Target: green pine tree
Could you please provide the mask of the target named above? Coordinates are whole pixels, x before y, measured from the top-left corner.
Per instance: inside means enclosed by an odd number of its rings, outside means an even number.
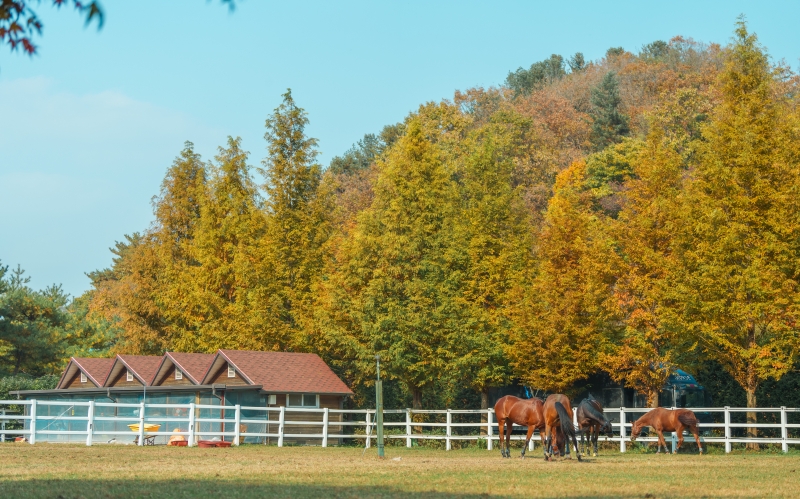
[[[595,150],[599,151],[612,144],[621,142],[623,137],[630,134],[629,117],[620,111],[621,99],[619,93],[619,84],[615,73],[610,71],[604,77],[600,84],[591,91],[592,114],[592,143]]]

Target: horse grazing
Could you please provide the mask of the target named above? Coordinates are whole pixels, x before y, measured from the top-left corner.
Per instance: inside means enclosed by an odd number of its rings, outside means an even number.
[[[502,457],[510,457],[509,443],[513,424],[527,426],[527,434],[525,443],[522,449],[521,458],[523,458],[534,429],[538,429],[542,438],[542,442],[544,446],[544,436],[542,432],[544,428],[544,420],[542,412],[542,402],[539,398],[523,399],[508,395],[499,399],[495,405],[495,414],[498,420],[500,449]],[[503,444],[504,428],[505,426],[505,447]]]
[[[694,413],[687,409],[682,409],[670,410],[662,408],[656,408],[648,412],[633,423],[632,430],[631,441],[634,442],[645,426],[650,426],[658,433],[658,448],[657,453],[660,453],[662,443],[666,452],[668,452],[666,442],[663,435],[663,431],[670,431],[677,432],[678,438],[677,446],[675,452],[675,454],[683,442],[683,430],[688,429],[693,435],[697,443],[701,455],[703,451],[699,437],[698,421]]]
[[[613,430],[611,424],[604,415],[602,404],[590,395],[590,398],[582,400],[576,409],[576,417],[581,437],[581,448],[585,453],[584,446],[584,438],[588,430],[588,447],[593,447],[593,456],[596,457],[598,452],[598,436],[602,432],[609,436],[613,436]]]
[[[580,461],[581,457],[577,441],[575,429],[573,423],[573,414],[569,400],[564,394],[553,394],[548,396],[543,406],[545,429],[546,444],[544,450],[544,454],[545,460],[549,460],[553,454],[552,444],[555,436],[555,441],[558,442],[559,437],[557,432],[561,431],[566,441],[565,444],[566,455],[569,456],[569,442],[571,437],[575,449],[578,461]]]

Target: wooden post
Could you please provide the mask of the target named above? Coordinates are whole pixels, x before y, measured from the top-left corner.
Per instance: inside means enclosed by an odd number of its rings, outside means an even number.
[[[144,433],[145,407],[145,403],[141,401],[140,406],[139,422],[138,443],[139,447],[144,445]]]
[[[621,406],[619,410],[620,412],[620,452],[622,453],[626,452],[626,427],[625,429],[626,419],[625,408]]]
[[[93,400],[89,402],[87,418],[87,436],[86,445],[91,447],[92,443],[93,432],[94,412],[94,406],[95,402]]]
[[[452,416],[451,409],[447,409],[446,420],[446,450],[449,451],[451,450],[451,446],[452,426],[451,428],[452,420]]]
[[[189,404],[189,415],[188,442],[187,446],[191,447],[195,445],[195,403],[193,402]]]
[[[323,417],[323,429],[322,427],[323,432],[322,445],[323,448],[327,447],[328,439],[328,432],[329,412],[329,408],[324,408]]]
[[[781,406],[781,428],[782,450],[786,454],[788,451],[788,427],[787,429],[788,420],[787,411],[785,406]]]
[[[366,416],[366,430],[365,428],[366,437],[365,448],[370,448],[371,446],[370,438],[371,430],[371,414],[368,409]]]
[[[241,419],[241,404],[237,404],[235,407],[235,421],[234,440],[233,445],[238,446],[240,442],[241,431],[240,427]]]
[[[284,433],[285,410],[285,406],[281,406],[279,416],[279,426],[278,447],[283,447]]]
[[[30,406],[30,427],[29,442],[31,445],[35,444],[36,438],[36,421],[37,403],[36,399],[32,399]]]
[[[494,415],[493,409],[487,409],[487,432],[486,430],[487,438],[487,450],[491,451],[493,446],[492,442],[493,426],[493,413]]]
[[[406,444],[407,448],[412,448],[411,431],[411,424],[412,418],[411,413],[411,409],[407,407],[406,414]]]
[[[2,424],[2,433],[0,436],[0,442],[5,442],[6,418],[5,420],[5,418],[6,412],[4,407],[0,412],[0,413],[3,417]]]
[[[730,454],[731,450],[731,444],[730,440],[731,436],[730,415],[729,406],[724,406],[724,424],[725,446],[725,452]]]

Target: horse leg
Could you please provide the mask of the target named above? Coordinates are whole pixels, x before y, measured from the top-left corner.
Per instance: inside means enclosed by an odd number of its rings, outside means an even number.
[[[510,439],[513,429],[513,423],[507,419],[506,424],[506,431],[505,438],[506,442],[505,449],[505,457],[510,459]]]
[[[676,431],[677,433],[677,445],[673,453],[677,454],[679,449],[684,441],[683,434],[684,427],[683,426],[679,426]]]
[[[551,443],[551,429],[548,425],[545,428],[545,433],[543,439],[543,452],[545,461],[548,461],[550,458],[549,453],[552,454]]]
[[[660,454],[661,450],[662,442],[663,444],[665,452],[667,452],[667,447],[666,442],[664,439],[663,432],[660,430],[656,430],[656,431],[658,435],[658,443],[657,441],[658,447],[657,454]]]
[[[593,457],[597,457],[598,453],[598,442],[600,427],[597,425],[595,425],[592,430],[593,448]]]
[[[521,458],[524,459],[526,450],[531,439],[534,428],[534,426],[529,424],[528,428],[526,438],[521,454]]]
[[[699,453],[702,454],[703,452],[703,448],[702,448],[699,436],[699,431],[697,426],[693,426],[690,430],[692,433],[697,443]]]
[[[501,457],[505,458],[504,443],[504,424],[505,420],[501,418],[498,418],[498,433],[499,437],[498,442],[501,454]]]

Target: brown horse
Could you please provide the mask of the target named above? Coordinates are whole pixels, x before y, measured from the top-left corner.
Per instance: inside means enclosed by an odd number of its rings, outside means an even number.
[[[513,424],[527,426],[527,434],[525,443],[522,449],[521,458],[523,458],[534,429],[538,429],[542,438],[542,442],[544,446],[544,437],[542,431],[544,427],[544,420],[542,412],[542,402],[539,398],[523,399],[508,395],[499,399],[495,405],[495,414],[498,420],[500,449],[502,457],[510,457],[509,443]],[[505,447],[502,443],[505,435]]]
[[[565,445],[566,455],[569,456],[569,440],[572,439],[578,460],[581,460],[575,429],[573,423],[573,415],[569,398],[562,394],[553,394],[548,396],[543,406],[543,410],[545,423],[545,430],[546,444],[544,450],[544,454],[545,460],[549,460],[553,454],[552,444],[554,439],[557,443],[559,438],[556,432],[561,431],[566,439]]]
[[[675,454],[683,442],[683,433],[684,429],[688,429],[693,435],[697,443],[701,455],[703,451],[699,437],[698,421],[693,412],[687,409],[682,409],[670,410],[662,408],[656,408],[648,412],[633,423],[632,430],[631,441],[634,442],[645,426],[650,426],[658,433],[658,448],[657,453],[660,453],[662,443],[666,452],[668,452],[666,442],[663,435],[663,431],[670,431],[677,432],[678,438],[677,446],[675,452]]]
[[[596,457],[598,450],[598,436],[602,432],[609,436],[613,436],[613,429],[610,423],[604,415],[602,404],[591,396],[581,402],[575,410],[578,425],[581,436],[581,448],[585,453],[584,446],[585,437],[588,430],[588,447],[593,447],[593,456]]]

